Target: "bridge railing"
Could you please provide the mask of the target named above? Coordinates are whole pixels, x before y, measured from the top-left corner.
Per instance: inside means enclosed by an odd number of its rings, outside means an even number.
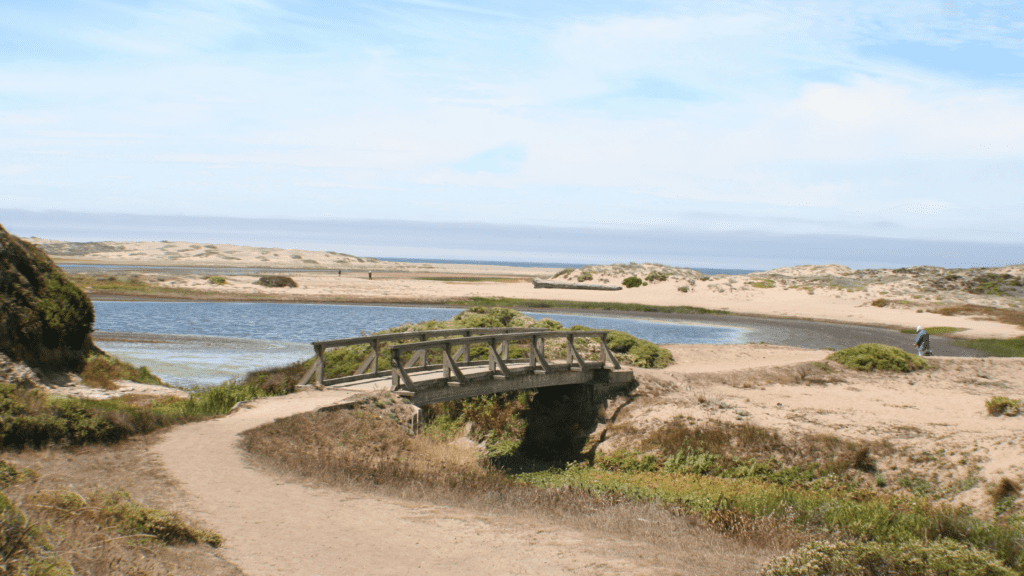
[[[460,367],[476,367],[487,365],[487,370],[473,370],[472,379],[489,378],[498,379],[507,378],[516,373],[546,374],[550,372],[604,368],[609,362],[614,369],[621,369],[619,361],[607,345],[608,331],[556,331],[531,328],[470,328],[406,332],[313,342],[316,358],[298,385],[303,385],[313,379],[317,388],[391,375],[393,390],[416,387],[410,374],[423,371],[441,370],[443,379],[453,385],[460,385],[470,380]],[[369,344],[369,353],[352,375],[325,379],[325,355],[328,350],[362,344]],[[575,344],[575,338],[594,338],[600,343],[597,361],[588,361]],[[566,361],[549,360],[544,352],[547,340],[565,340]],[[509,350],[512,343],[528,343],[526,357],[509,362]],[[380,370],[379,362],[382,343],[392,343],[390,349],[391,370]],[[487,345],[488,360],[473,360],[471,350],[473,345]],[[429,362],[439,357],[440,363]]]
[[[441,379],[450,386],[462,386],[471,379],[460,367],[487,365],[487,370],[473,372],[472,379],[506,379],[518,374],[546,374],[559,371],[576,371],[605,368],[609,362],[616,369],[621,369],[620,363],[607,345],[608,331],[576,331],[539,331],[473,336],[395,345],[391,347],[392,390],[413,390],[418,386],[409,373],[414,372],[441,369]],[[600,344],[597,361],[588,361],[575,345],[575,338],[595,338]],[[546,341],[564,339],[566,344],[566,357],[564,363],[548,359],[545,354]],[[515,342],[528,342],[526,358],[517,359],[516,363],[509,362],[508,353],[510,345]],[[486,344],[488,352],[488,361],[471,361],[470,351],[473,344]],[[439,350],[441,358],[441,364],[427,364],[427,351]],[[410,354],[410,359],[403,363],[403,354]]]
[[[391,370],[379,370],[379,363],[381,344],[392,342],[407,342],[414,339],[423,342],[433,339],[527,332],[535,332],[536,328],[508,328],[478,328],[433,330],[393,333],[323,341],[312,342],[315,354],[315,359],[313,364],[299,381],[298,386],[307,384],[312,378],[317,388],[322,388],[323,386],[356,381],[389,375]],[[351,375],[328,379],[324,379],[325,353],[333,349],[369,343],[369,353],[362,363]]]

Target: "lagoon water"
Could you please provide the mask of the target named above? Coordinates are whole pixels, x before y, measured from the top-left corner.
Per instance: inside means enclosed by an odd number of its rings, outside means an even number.
[[[101,348],[117,357],[138,365],[145,365],[169,384],[182,387],[215,385],[251,370],[290,363],[312,356],[311,341],[353,337],[408,323],[449,319],[462,310],[454,308],[333,305],[284,303],[248,303],[95,301],[97,341]],[[536,313],[525,313],[536,319],[551,318],[566,326],[583,325],[591,328],[620,330],[657,343],[737,343],[747,341],[748,331],[741,328],[617,317]]]

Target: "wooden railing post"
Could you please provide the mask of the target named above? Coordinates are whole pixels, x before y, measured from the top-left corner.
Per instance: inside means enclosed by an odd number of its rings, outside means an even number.
[[[374,376],[379,376],[379,340],[375,339],[371,342],[372,366]]]
[[[573,362],[573,343],[574,337],[571,333],[566,336],[567,344],[567,351],[566,349],[567,357],[567,366],[571,369]]]
[[[324,371],[324,349],[322,345],[315,345],[315,351],[317,358],[317,368],[315,374],[316,387],[319,389],[323,389]]]

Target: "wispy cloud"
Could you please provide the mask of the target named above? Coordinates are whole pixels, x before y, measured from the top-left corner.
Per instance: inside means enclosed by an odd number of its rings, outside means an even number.
[[[154,4],[77,0],[57,12],[35,2],[0,5],[0,33],[27,47],[0,55],[0,154],[9,169],[0,173],[4,189],[33,189],[34,195],[9,200],[15,208],[47,207],[230,214],[241,203],[249,212],[300,217],[306,208],[292,201],[298,189],[318,197],[324,211],[371,218],[385,201],[394,218],[558,224],[566,214],[593,225],[645,227],[655,213],[668,226],[809,233],[838,228],[847,233],[926,236],[937,231],[961,240],[1019,237],[1012,215],[1024,212],[1020,186],[1024,156],[1024,80],[991,64],[934,64],[933,56],[965,50],[999,56],[1011,67],[1021,58],[1022,16],[997,3],[796,1],[792,2],[595,2],[584,5],[398,0],[372,4],[270,1],[174,1]],[[32,170],[44,155],[55,158],[48,169]],[[703,219],[686,216],[697,211],[719,215]],[[372,202],[358,192],[379,190]]]

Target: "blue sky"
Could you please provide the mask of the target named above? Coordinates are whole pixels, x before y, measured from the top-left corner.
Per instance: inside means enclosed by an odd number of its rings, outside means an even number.
[[[1024,257],[1024,5],[1006,0],[986,2],[708,2],[610,1],[518,2],[230,0],[138,2],[7,0],[0,5],[0,223],[19,233],[6,217],[24,210],[302,220],[383,220],[421,222],[443,232],[445,224],[492,223],[630,235],[688,233],[816,236],[1019,246]],[[444,245],[444,233],[419,242]],[[779,252],[780,264],[798,256]]]

